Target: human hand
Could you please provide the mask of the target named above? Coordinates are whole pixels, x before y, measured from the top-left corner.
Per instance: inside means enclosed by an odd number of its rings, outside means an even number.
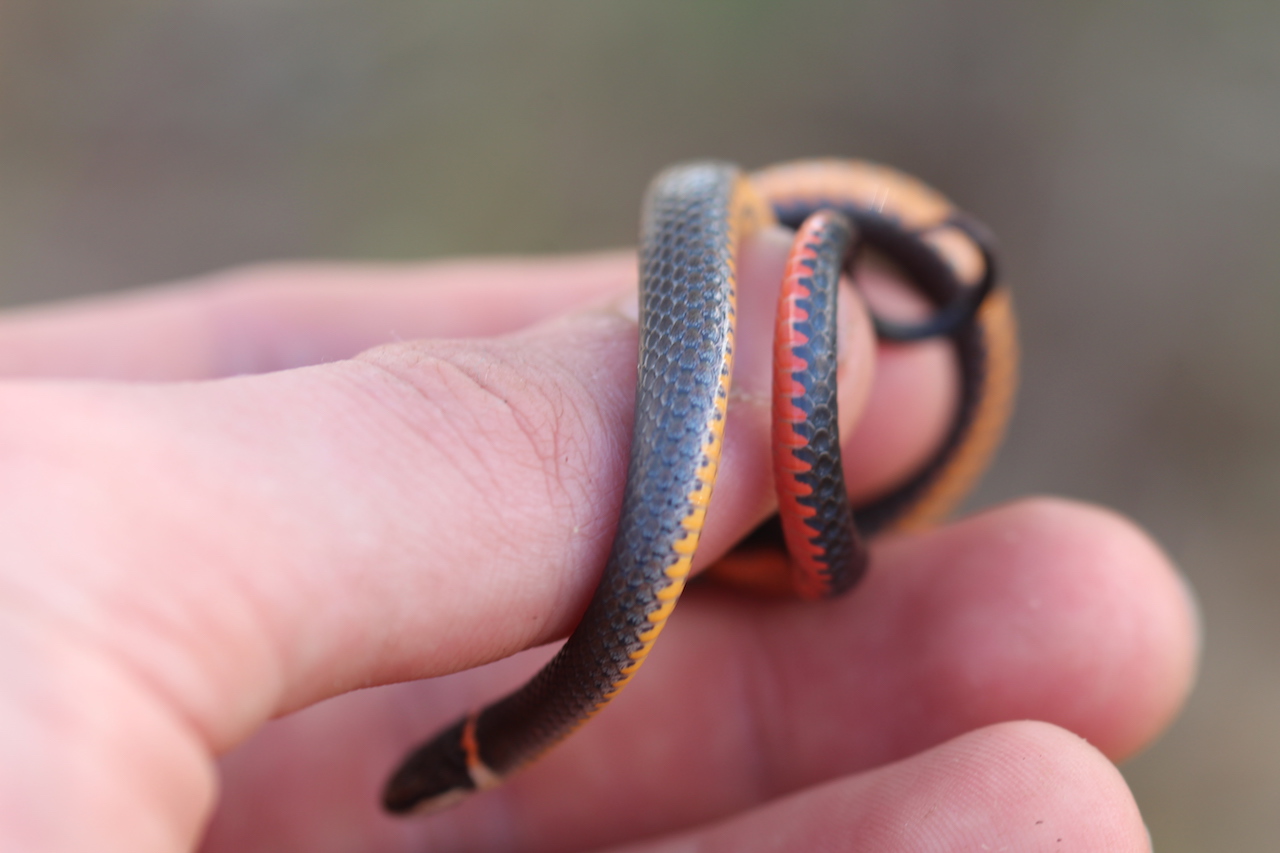
[[[1044,498],[1007,505],[923,535],[877,541],[870,576],[849,597],[826,604],[764,602],[713,588],[691,589],[635,684],[584,730],[507,785],[440,816],[410,821],[381,815],[376,794],[403,751],[439,724],[519,683],[546,655],[539,650],[475,668],[566,634],[589,596],[617,517],[634,378],[635,326],[615,309],[634,285],[633,260],[621,255],[567,261],[444,266],[396,271],[317,267],[250,270],[178,289],[16,314],[0,323],[0,369],[16,379],[3,384],[1,520],[10,557],[0,569],[5,726],[0,729],[0,848],[48,851],[185,851],[195,849],[217,803],[202,850],[568,850],[639,842],[633,849],[793,850],[1148,849],[1137,808],[1112,763],[1145,746],[1178,710],[1193,677],[1197,639],[1193,609],[1165,557],[1129,523],[1101,510]],[[932,344],[882,350],[872,373],[872,340],[854,300],[849,300],[841,410],[859,421],[848,451],[853,488],[865,494],[905,473],[936,445],[953,391],[946,348]],[[723,552],[768,509],[767,337],[744,327],[722,474],[700,554],[703,564]],[[763,237],[744,257],[744,325],[765,314],[786,243]],[[452,673],[447,678],[351,693],[364,687]],[[149,381],[53,382],[52,376]]]

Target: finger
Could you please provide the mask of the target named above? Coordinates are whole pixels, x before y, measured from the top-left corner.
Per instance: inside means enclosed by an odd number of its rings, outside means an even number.
[[[566,634],[589,597],[616,523],[635,378],[636,327],[617,314],[592,310],[508,338],[394,345],[346,362],[218,382],[167,386],[17,383],[4,387],[5,406],[25,414],[2,425],[8,488],[0,497],[0,523],[25,556],[11,565],[58,565],[92,606],[94,640],[137,665],[216,748],[233,742],[269,716],[347,689],[466,668]],[[756,414],[748,407],[728,434],[720,489],[729,495],[708,523],[706,560],[748,531],[762,505],[766,447],[743,447],[768,432],[745,424]],[[13,583],[41,596],[40,578],[17,573]],[[44,537],[51,518],[75,537]],[[229,716],[222,696],[242,700]],[[742,350],[770,343],[744,340]]]
[[[620,706],[497,795],[496,813],[529,819],[531,840],[554,826],[601,826],[598,815],[612,815],[608,829],[634,818],[641,832],[664,831],[644,823],[655,815],[692,825],[825,780],[904,758],[969,730],[1003,721],[1033,718],[1055,723],[1084,737],[1114,760],[1125,758],[1154,739],[1184,702],[1193,680],[1198,647],[1194,610],[1170,563],[1146,536],[1109,513],[1055,501],[1031,501],[1002,508],[920,537],[890,539],[875,548],[870,578],[849,597],[825,607],[775,606],[712,593],[690,602],[645,678],[618,701]],[[636,807],[619,816],[622,802]],[[574,791],[553,800],[552,791]]]
[[[1153,740],[1183,703],[1194,674],[1198,636],[1193,607],[1168,561],[1142,533],[1109,513],[1064,502],[1036,501],[1005,507],[925,535],[877,544],[871,577],[853,596],[828,605],[783,605],[702,589],[680,608],[640,678],[600,716],[554,752],[502,788],[407,828],[380,815],[373,794],[405,748],[466,708],[484,703],[524,678],[547,656],[545,650],[445,679],[348,696],[271,725],[224,763],[226,794],[217,830],[322,837],[340,827],[361,827],[374,837],[450,849],[580,849],[702,825],[800,789],[911,756],[968,731],[1007,720],[1040,719],[1068,728],[1119,760]]]
[[[279,264],[234,270],[189,283],[13,311],[0,315],[0,377],[69,378],[164,381],[192,380],[275,371],[345,359],[373,346],[399,340],[488,336],[509,333],[634,287],[635,259],[628,251],[572,259],[450,262],[405,266]],[[941,440],[956,399],[955,363],[944,343],[936,341],[883,347],[869,415],[847,444],[846,465],[855,500],[881,493],[921,464]],[[858,271],[859,284],[880,296],[906,290],[885,266],[864,261]],[[851,400],[847,411],[861,410],[863,400]]]
[[[0,314],[0,377],[73,378],[162,381],[193,380],[267,372],[335,361],[387,342],[423,338],[463,338],[507,334],[615,294],[624,294],[635,285],[635,259],[628,251],[572,259],[450,262],[408,266],[276,264],[235,270],[193,282]],[[954,359],[942,341],[911,345],[882,347],[868,415],[846,444],[846,473],[855,500],[881,493],[921,465],[942,439],[957,396]],[[859,284],[883,300],[908,291],[884,265],[864,261],[858,271]],[[854,423],[865,404],[865,396],[848,399],[842,409],[842,426]],[[776,230],[768,237],[777,247],[783,239]],[[749,335],[767,335],[767,328],[749,329]]]
[[[1115,853],[1150,853],[1150,841],[1135,802],[1120,773],[1104,756],[1073,734],[1039,723],[1010,723],[974,732],[898,763],[801,793],[710,828],[683,833],[673,838],[625,847],[631,853],[662,853],[692,850],[743,853],[803,850],[848,850],[890,853],[972,850],[1000,850],[1053,853],[1067,848]]]
[[[512,332],[635,286],[635,258],[629,251],[567,259],[446,262],[414,265],[281,264],[239,269],[195,281],[146,290],[13,311],[0,316],[0,376],[99,378],[141,380],[187,380],[272,371],[348,358],[370,347],[393,341],[429,337],[477,337]]]

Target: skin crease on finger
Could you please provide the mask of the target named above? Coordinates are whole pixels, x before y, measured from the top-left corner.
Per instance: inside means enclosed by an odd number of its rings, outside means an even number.
[[[464,343],[399,344],[349,363],[205,385],[4,387],[13,410],[32,414],[32,423],[8,424],[0,438],[14,498],[2,511],[14,566],[74,567],[63,592],[75,588],[74,605],[90,609],[89,630],[71,639],[128,664],[109,673],[131,684],[135,694],[168,705],[170,712],[205,748],[218,751],[244,737],[266,717],[362,685],[465,668],[566,631],[589,591],[590,568],[608,544],[599,512],[575,517],[583,498],[525,507],[533,518],[557,521],[529,540],[514,535],[511,524],[486,527],[487,535],[460,538],[429,526],[431,518],[495,518],[492,489],[447,491],[438,507],[425,498],[440,482],[422,472],[456,471],[545,496],[548,470],[557,477],[589,474],[583,495],[614,494],[630,393],[611,379],[635,358],[624,320],[596,313],[512,338],[469,345]],[[488,403],[562,383],[590,405],[532,410],[539,417],[510,418],[511,450],[553,426],[551,446],[581,454],[567,469],[543,467],[559,454],[528,455],[536,464],[504,474],[483,466],[485,444],[455,448],[452,456],[423,457],[423,404],[433,405],[427,387],[457,402],[462,387]],[[128,787],[140,744],[165,727],[148,724],[142,730],[110,732],[77,758],[82,765],[118,767],[113,793]],[[401,726],[362,767],[359,789],[347,792],[362,809],[373,809],[368,793],[411,734]],[[20,801],[86,798],[94,783],[87,775],[82,786],[53,774],[25,779]],[[153,799],[116,808],[116,819],[181,797],[161,761],[138,791]],[[722,548],[764,503],[752,486],[730,489],[745,510],[720,513]],[[586,449],[559,443],[565,428],[610,436]],[[351,730],[315,750],[324,755],[358,741]],[[57,611],[55,625],[80,625],[86,610]],[[448,831],[397,824],[393,836]],[[5,579],[26,593],[41,575]],[[432,560],[471,572],[431,574]],[[149,850],[148,844],[122,837],[120,849]],[[191,821],[189,800],[168,813]],[[479,357],[486,371],[467,371],[467,357]],[[421,383],[423,368],[440,384]],[[308,805],[309,820],[327,819]]]

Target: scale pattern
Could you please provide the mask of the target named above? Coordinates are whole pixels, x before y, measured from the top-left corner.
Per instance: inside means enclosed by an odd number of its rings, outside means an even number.
[[[839,280],[853,241],[853,228],[846,217],[831,211],[820,211],[807,218],[797,232],[780,293],[775,325],[773,399],[773,454],[782,528],[790,561],[793,586],[798,595],[812,599],[837,595],[851,588],[866,573],[867,553],[855,528],[843,472],[838,425],[837,388],[837,299]]]
[[[529,762],[569,734],[613,698],[638,669],[669,616],[686,581],[710,497],[720,453],[729,388],[735,315],[735,258],[739,232],[754,224],[738,194],[748,190],[735,166],[715,163],[698,163],[673,168],[656,177],[646,201],[642,224],[640,353],[632,443],[622,511],[608,564],[582,621],[558,654],[524,687],[481,711],[474,726],[480,761],[499,777]],[[421,788],[410,795],[404,792],[415,785],[474,787],[468,779],[442,779],[438,772],[429,777],[423,766],[456,753],[457,723],[405,761],[383,796],[389,808],[405,810],[444,791]]]
[[[970,489],[995,453],[1011,411],[1017,380],[1016,327],[1007,292],[986,293],[996,279],[994,254],[984,229],[937,192],[909,175],[879,164],[844,160],[810,160],[776,165],[749,176],[784,225],[795,228],[818,210],[836,210],[851,219],[863,244],[882,252],[901,268],[908,281],[953,323],[939,334],[950,339],[960,367],[960,400],[947,436],[929,460],[910,478],[887,493],[854,509],[859,532],[867,537],[884,530],[918,530],[944,518]],[[947,242],[929,239],[949,231],[961,239]]]

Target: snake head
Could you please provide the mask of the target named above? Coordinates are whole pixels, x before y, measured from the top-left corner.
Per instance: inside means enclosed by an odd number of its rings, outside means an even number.
[[[406,758],[384,788],[382,800],[385,808],[393,814],[429,814],[449,808],[471,794],[497,784],[499,777],[479,760],[475,744],[475,715],[464,718],[448,728]]]

